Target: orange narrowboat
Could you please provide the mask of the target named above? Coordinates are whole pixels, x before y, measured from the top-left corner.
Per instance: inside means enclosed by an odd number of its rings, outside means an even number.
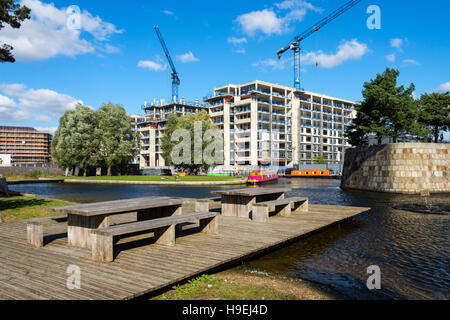
[[[330,169],[325,170],[293,170],[290,172],[286,173],[285,177],[296,178],[320,178],[337,179],[341,176]]]

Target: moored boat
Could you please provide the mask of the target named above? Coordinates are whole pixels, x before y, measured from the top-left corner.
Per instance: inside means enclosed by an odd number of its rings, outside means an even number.
[[[334,179],[338,179],[340,178],[340,174],[334,172],[334,170],[328,169],[324,170],[293,170],[285,175],[285,177],[292,178],[317,178]]]
[[[266,183],[277,183],[279,177],[278,176],[278,172],[275,170],[259,170],[261,171],[256,171],[252,172],[248,178],[248,179],[247,183],[250,184],[254,185]]]

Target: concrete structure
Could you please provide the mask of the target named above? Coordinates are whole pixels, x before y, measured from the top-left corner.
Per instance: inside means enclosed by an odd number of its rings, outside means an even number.
[[[51,143],[52,137],[49,133],[41,132],[33,128],[24,127],[0,126],[0,154],[11,154],[11,164],[36,164],[51,163]]]
[[[242,165],[257,166],[263,164],[270,164],[280,166],[292,166],[296,164],[313,164],[316,157],[323,156],[330,163],[342,163],[346,149],[350,147],[344,137],[345,129],[356,115],[354,108],[355,102],[350,101],[305,91],[297,91],[293,88],[260,81],[254,81],[249,83],[238,85],[231,84],[214,89],[214,94],[204,99],[209,105],[211,117],[214,123],[224,130],[224,142],[225,166],[235,166]]]
[[[167,103],[163,100],[159,101],[154,101],[150,104],[145,103],[143,107],[142,107],[146,114],[136,119],[136,125],[139,129],[141,137],[140,168],[165,167],[165,162],[162,156],[162,151],[160,148],[160,139],[164,134],[166,127],[167,119],[169,114],[174,113],[178,115],[195,114],[202,110],[209,111],[206,105],[201,105],[198,100],[193,103],[182,98],[175,103],[173,102]]]
[[[11,166],[11,154],[0,154],[0,167],[7,167]]]
[[[450,192],[450,144],[418,143],[399,143],[351,149],[346,152],[341,188],[346,189],[352,189],[409,194],[418,194],[422,191],[427,191],[431,193]]]
[[[289,166],[305,164],[313,164],[316,157],[323,156],[331,164],[342,163],[346,149],[351,147],[344,138],[344,131],[356,114],[354,110],[355,102],[305,91],[297,91],[293,88],[260,81],[254,81],[249,83],[237,85],[231,84],[214,89],[213,95],[203,98],[207,105],[201,105],[197,102],[193,104],[187,103],[183,100],[178,103],[154,102],[143,107],[147,114],[141,118],[134,116],[141,135],[141,148],[140,167],[164,167],[164,160],[161,155],[159,139],[164,132],[166,118],[169,113],[174,112],[178,114],[195,113],[201,110],[208,110],[214,124],[224,131],[224,163],[223,170],[234,168],[254,168],[260,165]]]

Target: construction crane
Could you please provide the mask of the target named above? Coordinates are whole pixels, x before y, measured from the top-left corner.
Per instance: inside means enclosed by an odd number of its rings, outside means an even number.
[[[155,26],[154,28],[157,35],[162,46],[165,55],[172,70],[171,76],[172,82],[172,96],[173,102],[176,102],[178,97],[178,88],[180,84],[180,80],[179,75],[176,70],[176,69],[169,52],[158,26]]]
[[[309,28],[299,35],[285,47],[281,49],[277,52],[278,58],[279,60],[286,51],[290,50],[294,51],[294,86],[297,90],[301,90],[300,81],[300,43],[307,38],[344,13],[353,7],[357,4],[363,0],[351,0],[342,6],[320,21],[316,24]]]

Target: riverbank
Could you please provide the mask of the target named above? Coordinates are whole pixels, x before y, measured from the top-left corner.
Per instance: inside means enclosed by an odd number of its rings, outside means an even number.
[[[71,202],[32,196],[31,195],[23,196],[15,196],[8,196],[0,197],[0,208],[3,222],[11,222],[19,220],[54,216],[54,213],[45,211],[45,208],[59,206],[63,206],[72,204]]]
[[[103,184],[119,184],[152,185],[169,185],[199,186],[222,185],[237,185],[246,184],[248,178],[242,177],[218,176],[196,176],[176,177],[172,176],[168,177],[160,176],[116,176],[84,177],[72,177],[56,176],[36,179],[28,177],[7,177],[8,184],[20,184],[43,183],[55,182],[74,183]]]
[[[107,177],[103,176],[101,177],[72,177],[63,179],[65,183],[74,183],[119,184],[136,184],[159,185],[195,186],[212,185],[235,185],[244,184],[247,182],[247,178],[238,177],[210,176],[197,176],[175,177],[151,176],[115,176]],[[64,177],[57,177],[58,179]]]
[[[175,286],[169,290],[150,299],[155,300],[339,300],[344,298],[330,292],[327,288],[319,286],[309,282],[297,279],[284,279],[264,274],[254,274],[239,272],[232,269],[211,275],[204,275],[190,280],[186,283]]]

